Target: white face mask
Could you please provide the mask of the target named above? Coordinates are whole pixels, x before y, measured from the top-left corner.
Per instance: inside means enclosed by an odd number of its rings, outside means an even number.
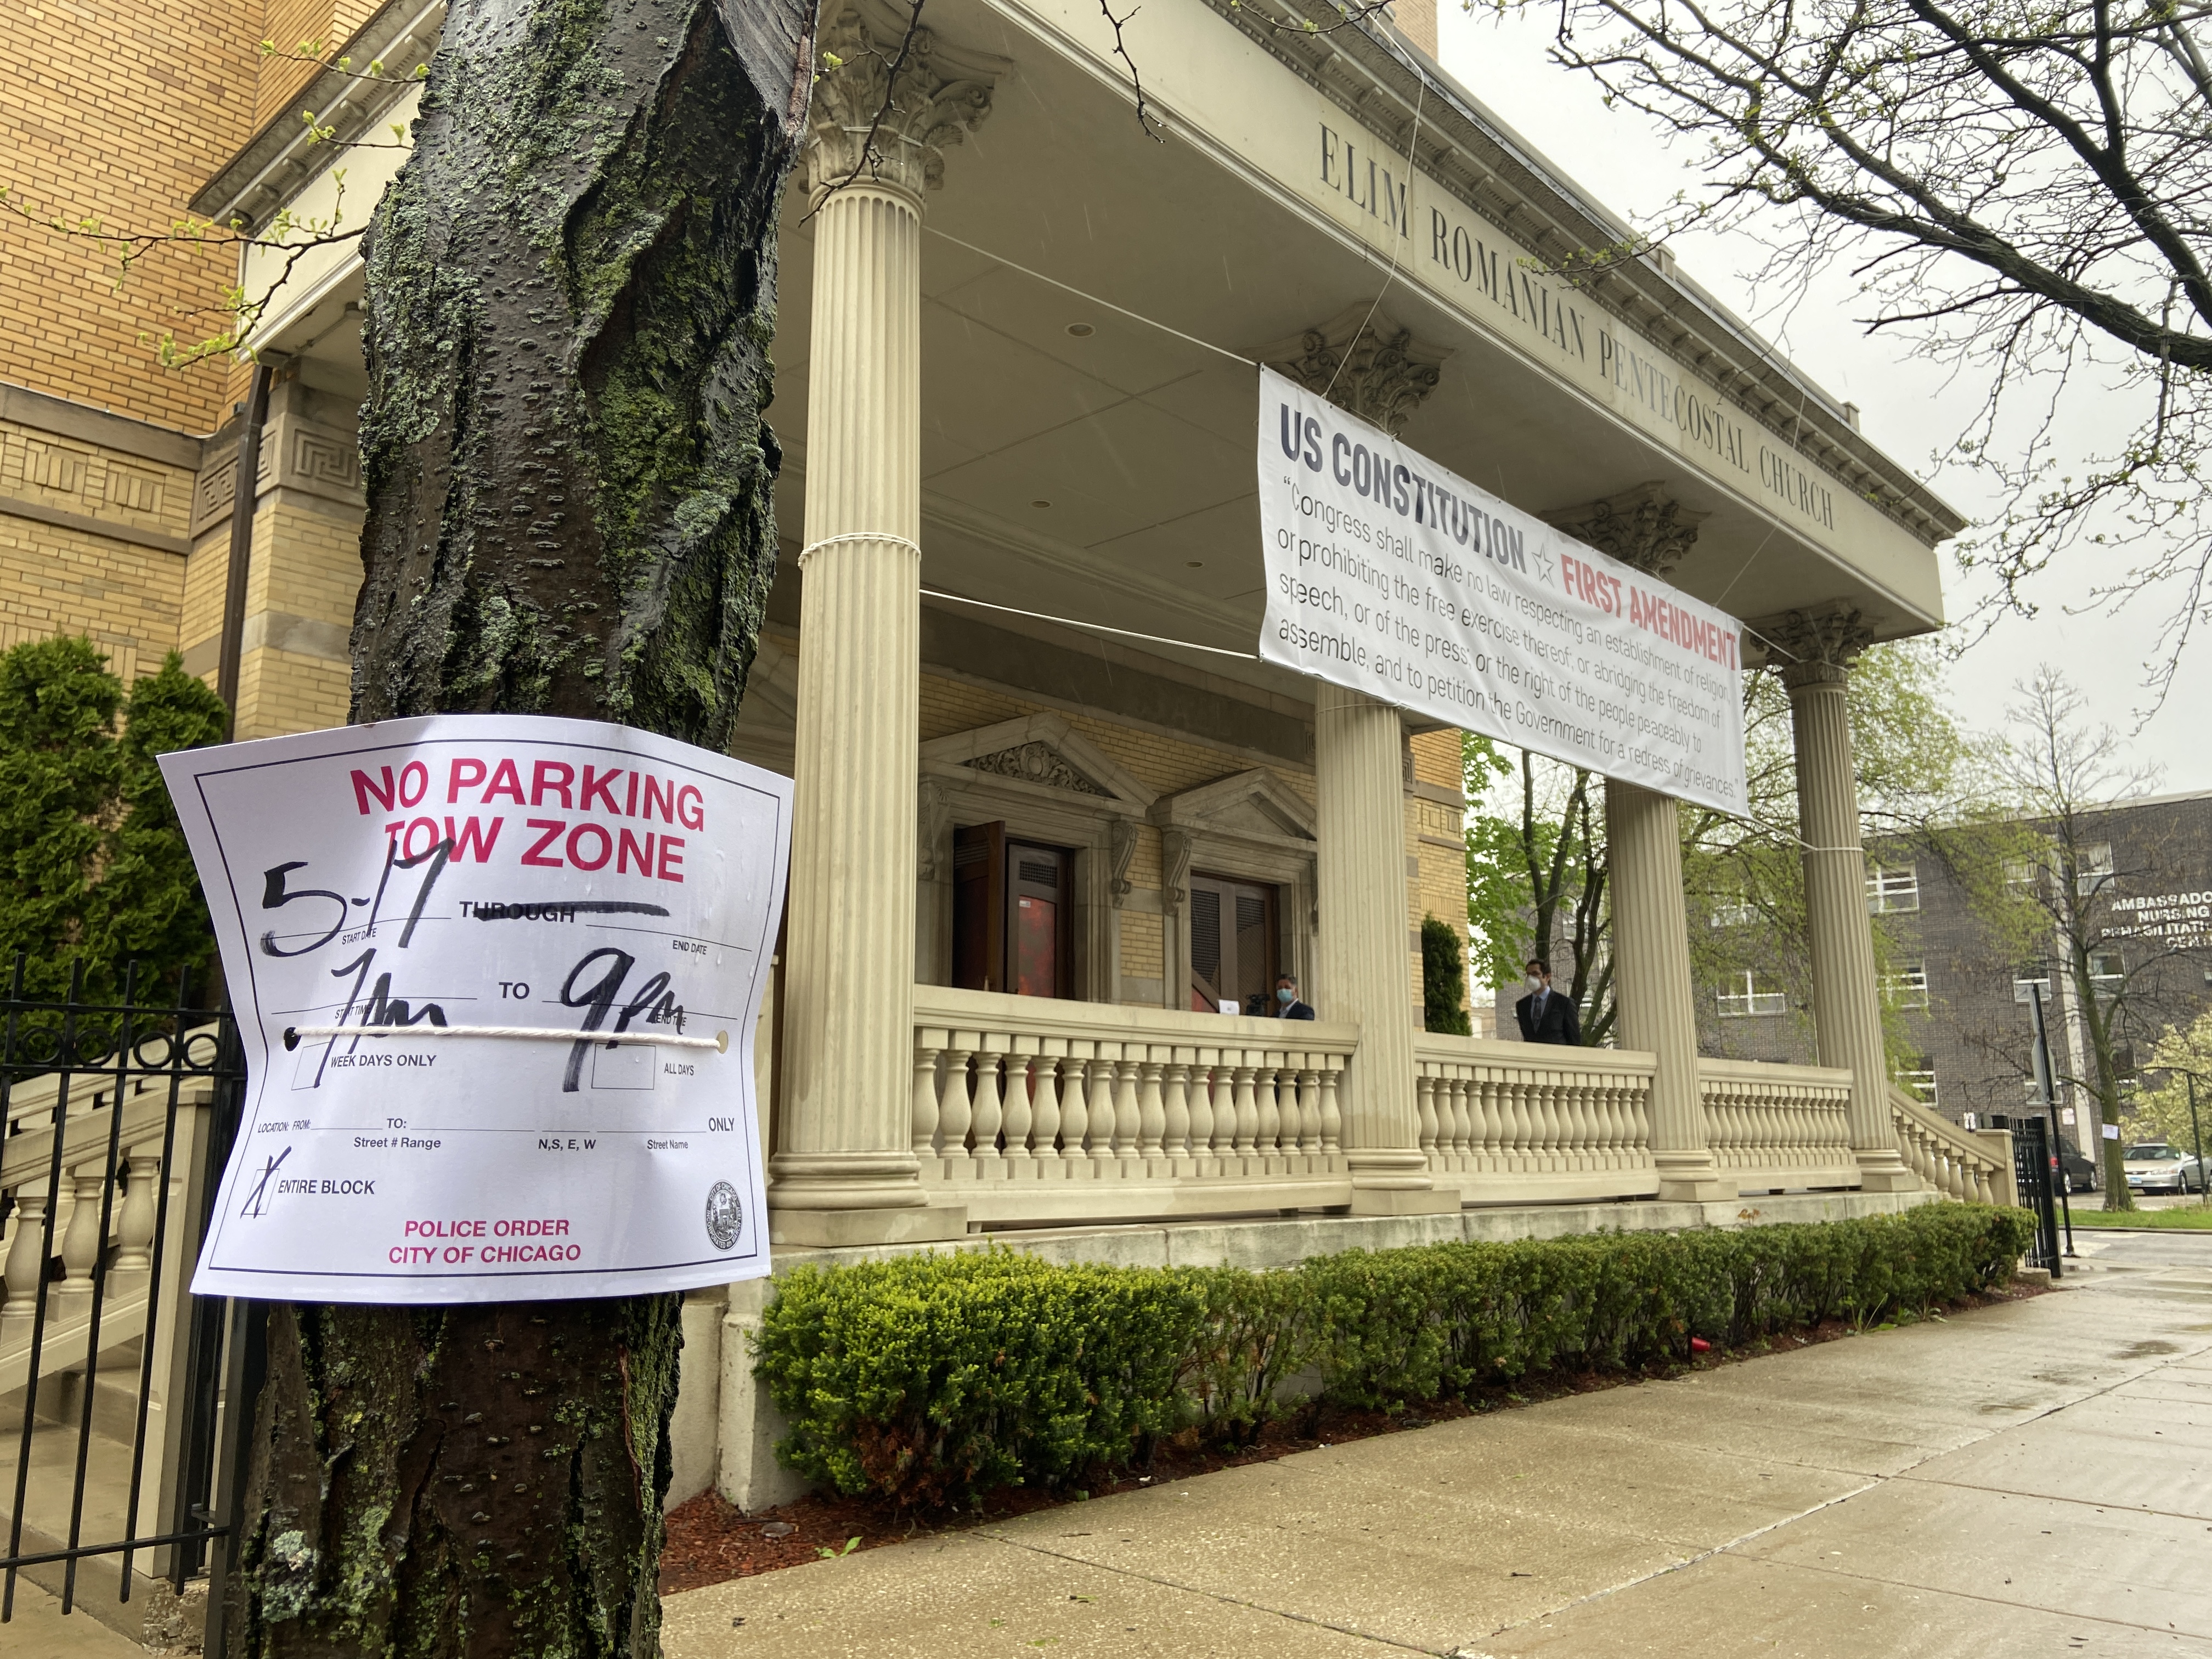
[[[1540,992],[1545,988],[1545,981],[1541,977],[1535,975],[1529,975],[1527,980],[1527,983],[1531,992]]]

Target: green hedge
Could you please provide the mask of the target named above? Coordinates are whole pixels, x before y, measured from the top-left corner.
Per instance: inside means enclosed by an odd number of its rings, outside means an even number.
[[[820,1484],[915,1505],[964,1500],[1007,1483],[1057,1486],[1145,1455],[1152,1438],[1190,1429],[1234,1440],[1275,1414],[1286,1381],[1317,1371],[1325,1398],[1349,1406],[1393,1409],[1552,1371],[1617,1370],[1684,1358],[1692,1335],[1729,1346],[1837,1316],[1870,1324],[2007,1282],[2034,1224],[2025,1211],[1943,1203],[1892,1216],[1824,1224],[1350,1251],[1280,1272],[1060,1267],[1008,1250],[910,1257],[825,1270],[800,1267],[781,1278],[758,1338],[757,1372],[793,1427],[777,1449],[787,1464]]]

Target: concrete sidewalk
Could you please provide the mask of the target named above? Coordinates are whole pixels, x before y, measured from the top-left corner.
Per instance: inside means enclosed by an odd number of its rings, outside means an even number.
[[[722,1655],[941,1659],[975,1655],[1156,1656],[1966,1656],[2212,1654],[2212,1237],[2081,1237],[2082,1262],[2061,1293],[1656,1382],[1411,1431],[1059,1509],[980,1531],[872,1552],[669,1597],[665,1643],[670,1659],[720,1659]]]

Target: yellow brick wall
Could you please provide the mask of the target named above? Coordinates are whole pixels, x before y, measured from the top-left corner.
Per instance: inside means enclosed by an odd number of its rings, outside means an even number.
[[[184,214],[190,198],[246,142],[253,126],[260,5],[226,0],[147,0],[95,10],[69,0],[24,0],[0,9],[0,182],[40,219],[95,217],[114,230],[161,232]],[[9,213],[0,214],[0,380],[192,434],[211,431],[225,410],[227,366],[215,363],[179,373],[159,366],[151,341],[167,330],[197,337],[215,332],[219,319],[204,314],[237,272],[234,254],[208,244],[163,247],[143,257],[118,290],[112,255]]]
[[[361,513],[278,489],[264,498],[257,515],[246,605],[249,636],[256,617],[297,617],[349,629],[361,576],[359,556]],[[241,739],[345,725],[349,704],[349,665],[341,659],[265,647],[247,650],[241,658],[237,731]]]
[[[178,647],[185,561],[180,554],[101,536],[94,530],[58,526],[9,512],[11,499],[86,519],[181,538],[187,526],[192,474],[184,470],[10,422],[0,422],[0,648],[59,634],[84,635],[108,655],[111,671],[125,678],[158,670],[165,653]]]

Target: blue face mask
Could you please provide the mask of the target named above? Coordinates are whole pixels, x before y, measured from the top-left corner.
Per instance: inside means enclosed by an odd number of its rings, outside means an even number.
[[[1294,1001],[1296,998],[1295,988],[1285,987],[1277,988],[1275,994],[1279,1002],[1286,1005]]]

